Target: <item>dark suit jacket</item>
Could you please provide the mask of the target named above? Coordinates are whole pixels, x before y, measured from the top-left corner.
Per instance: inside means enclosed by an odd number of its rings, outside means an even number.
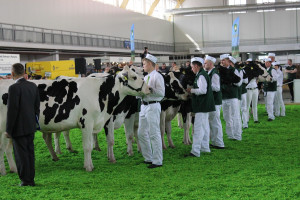
[[[8,96],[8,106],[7,115],[6,132],[14,138],[15,137],[25,136],[31,134],[32,134],[36,131],[37,125],[36,120],[36,116],[39,117],[40,108],[40,102],[39,91],[37,87],[34,83],[27,81],[24,78],[20,79],[14,84],[9,87]]]

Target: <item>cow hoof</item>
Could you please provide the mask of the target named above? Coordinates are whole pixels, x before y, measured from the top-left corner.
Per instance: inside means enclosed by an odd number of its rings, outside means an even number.
[[[10,173],[17,173],[17,169],[10,169]]]
[[[77,154],[79,152],[77,150],[69,149],[67,150],[71,153],[73,153]]]
[[[94,170],[93,169],[92,167],[86,167],[86,169],[85,167],[86,171],[90,172]]]
[[[110,163],[116,163],[116,160],[114,159],[110,160],[109,159]]]
[[[174,149],[175,147],[176,146],[173,145],[169,146],[169,147]]]
[[[62,154],[62,152],[60,151],[56,151],[56,154]]]

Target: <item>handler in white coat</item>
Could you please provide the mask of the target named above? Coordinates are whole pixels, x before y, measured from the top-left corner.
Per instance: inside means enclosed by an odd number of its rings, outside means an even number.
[[[210,132],[209,123],[208,116],[209,118],[209,112],[215,111],[215,107],[213,95],[211,87],[210,79],[206,71],[203,69],[204,61],[201,57],[195,57],[191,59],[192,70],[196,75],[194,83],[193,88],[187,88],[187,92],[192,94],[192,110],[195,114],[194,129],[192,149],[188,156],[200,157],[200,152],[202,151],[210,152],[209,145],[209,137]]]
[[[157,58],[149,54],[147,54],[143,61],[143,65],[144,71],[149,74],[143,78],[147,85],[151,88],[151,93],[143,97],[142,101],[141,110],[139,114],[139,121],[138,136],[141,148],[142,154],[144,158],[144,163],[149,164],[148,168],[152,168],[161,167],[163,163],[162,143],[160,129],[160,119],[161,107],[160,102],[163,98],[165,94],[164,80],[161,74],[158,73],[155,69],[155,65],[157,61]]]
[[[204,67],[208,74],[211,80],[211,86],[213,93],[216,111],[210,112],[209,113],[210,136],[211,146],[213,148],[219,149],[223,149],[225,146],[224,147],[223,137],[223,133],[222,126],[220,118],[220,114],[222,102],[222,94],[220,88],[220,76],[217,69],[214,67],[214,63],[217,62],[215,58],[208,55],[205,58]]]
[[[283,100],[282,93],[283,77],[283,73],[280,68],[280,63],[278,62],[273,62],[272,65],[275,69],[277,73],[277,90],[275,95],[275,99],[274,108],[275,116],[285,116],[285,106]]]

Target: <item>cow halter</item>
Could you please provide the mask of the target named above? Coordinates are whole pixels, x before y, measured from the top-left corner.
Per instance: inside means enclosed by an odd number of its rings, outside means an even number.
[[[124,86],[126,86],[133,90],[138,91],[136,92],[140,92],[142,89],[145,82],[143,80],[142,86],[139,88],[138,89],[134,88],[128,84],[128,80],[126,78],[125,82],[120,76],[119,78],[120,82],[122,82]]]

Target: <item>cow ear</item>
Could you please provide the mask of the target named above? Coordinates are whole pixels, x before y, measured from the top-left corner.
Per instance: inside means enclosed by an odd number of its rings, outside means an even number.
[[[126,72],[122,73],[123,76],[125,80],[128,80],[128,72]]]

